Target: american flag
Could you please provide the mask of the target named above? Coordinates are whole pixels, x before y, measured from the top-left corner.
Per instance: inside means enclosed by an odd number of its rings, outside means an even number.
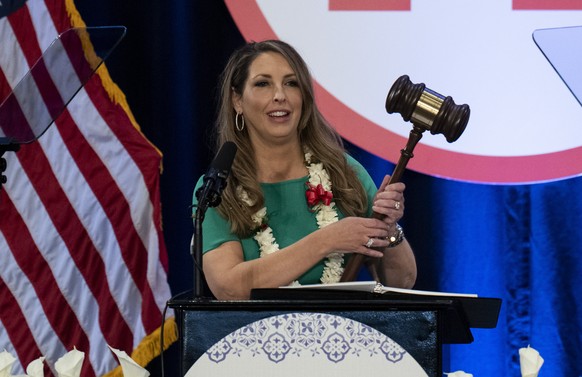
[[[50,372],[54,374],[54,361],[74,348],[86,353],[82,376],[100,376],[111,371],[118,365],[107,345],[125,351],[144,365],[155,356],[164,307],[171,294],[167,280],[167,256],[162,234],[159,184],[161,154],[141,133],[120,90],[113,82],[102,65],[38,141],[23,145],[19,151],[5,153],[7,182],[0,192],[0,350],[5,349],[18,358],[13,374],[22,374],[28,363],[44,355]],[[48,0],[0,1],[0,104],[59,34],[73,27],[85,26],[72,0]],[[38,83],[30,89],[41,92],[45,101],[34,105],[37,111],[50,112],[50,101],[64,101],[56,97],[59,78],[53,76],[54,82]],[[26,97],[18,99],[24,115],[29,104]],[[176,332],[171,318],[164,327],[169,334]]]

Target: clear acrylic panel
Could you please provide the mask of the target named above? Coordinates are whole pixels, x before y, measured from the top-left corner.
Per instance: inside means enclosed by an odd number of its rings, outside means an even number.
[[[0,145],[17,144],[24,144],[32,142],[39,138],[58,117],[77,93],[87,82],[98,68],[117,46],[126,33],[126,28],[122,26],[113,26],[109,27],[93,27],[69,29],[58,36],[43,53],[5,99],[0,104]]]
[[[578,102],[582,105],[582,26],[567,27],[543,29],[538,29],[533,32],[533,38],[536,44],[565,84],[576,98]]]

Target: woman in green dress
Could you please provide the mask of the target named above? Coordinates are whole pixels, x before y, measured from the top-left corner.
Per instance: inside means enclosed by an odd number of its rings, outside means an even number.
[[[316,106],[311,76],[305,63],[295,49],[280,40],[248,43],[233,53],[222,75],[220,106],[216,127],[217,146],[229,141],[235,143],[238,149],[219,207],[208,209],[203,224],[203,264],[205,277],[214,296],[219,299],[248,299],[252,288],[271,288],[293,284],[337,283],[351,254],[358,253],[374,259],[382,284],[410,289],[416,281],[416,265],[414,255],[398,224],[404,212],[404,183],[388,184],[388,175],[378,189],[365,169],[345,151],[340,136],[326,121]],[[382,220],[370,217],[373,211],[384,216]],[[202,177],[195,190],[202,184]]]

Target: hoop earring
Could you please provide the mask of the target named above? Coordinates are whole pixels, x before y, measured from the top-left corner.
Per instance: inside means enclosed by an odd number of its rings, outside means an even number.
[[[244,130],[245,126],[245,122],[244,115],[241,113],[237,113],[235,117],[235,123],[236,129],[240,132],[242,132]],[[242,117],[242,124],[239,124],[239,115],[241,119]]]

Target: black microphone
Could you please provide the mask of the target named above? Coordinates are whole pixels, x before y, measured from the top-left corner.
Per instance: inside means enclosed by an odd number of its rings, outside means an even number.
[[[198,201],[198,209],[204,212],[209,207],[215,207],[219,205],[221,201],[221,196],[222,192],[226,186],[226,182],[237,150],[235,143],[230,141],[224,143],[217,155],[212,162],[207,173],[205,175],[203,179],[203,184],[196,192],[196,197]]]

